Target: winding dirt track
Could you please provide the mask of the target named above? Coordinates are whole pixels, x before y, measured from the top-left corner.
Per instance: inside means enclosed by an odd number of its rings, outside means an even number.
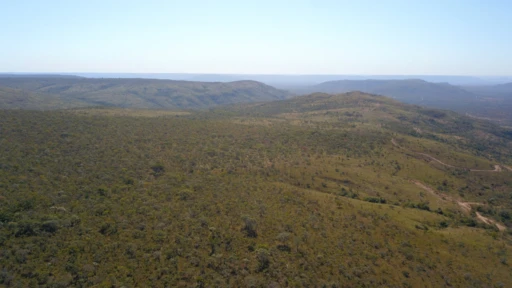
[[[500,224],[493,220],[489,218],[483,216],[478,212],[476,212],[476,215],[479,220],[489,225],[494,225],[501,231],[507,230],[506,229],[506,227],[504,225]]]
[[[470,171],[475,172],[502,172],[502,169],[500,165],[494,165],[495,169],[493,170],[484,170],[470,169]]]
[[[465,202],[455,199],[448,195],[438,192],[422,183],[416,180],[411,180],[411,182],[440,199],[442,201],[456,202],[461,209],[467,213],[470,213],[472,210],[472,205],[484,205],[483,203],[475,202]],[[411,151],[409,150],[411,152],[428,158],[444,166],[458,169],[462,169],[473,172],[501,172],[503,171],[502,167],[507,170],[512,172],[512,168],[504,165],[494,165],[495,170],[487,170],[471,169],[453,166],[445,163],[428,154]],[[494,225],[501,231],[507,230],[504,225],[500,224],[494,220],[489,218],[482,215],[478,212],[476,212],[477,219],[488,225]],[[392,137],[391,141],[393,145],[399,148],[404,150],[408,150],[408,149],[401,147]]]
[[[459,167],[447,164],[432,156],[428,154],[412,151],[409,150],[411,152],[428,158],[431,160],[436,162],[446,167],[466,170],[472,172],[501,172],[503,171],[502,166],[499,165],[494,165],[494,170],[490,170],[470,169],[462,167]],[[401,149],[408,150],[407,148],[402,147],[396,143],[395,139],[392,138],[391,141],[393,145]],[[512,168],[511,168],[507,166],[503,166],[506,169],[512,172]]]
[[[456,202],[464,212],[470,213],[472,209],[471,205],[483,205],[483,203],[475,202],[465,202],[455,199],[448,195],[438,192],[422,183],[416,180],[412,180],[411,182],[440,199],[441,201]],[[494,225],[501,231],[507,230],[505,226],[496,222],[495,220],[489,218],[482,215],[478,212],[476,212],[477,219],[486,224],[490,225]]]
[[[445,163],[429,155],[424,153],[414,152],[415,153],[419,155],[425,156],[426,157],[434,161],[439,163],[444,166],[452,168],[461,168],[459,167],[453,166]]]

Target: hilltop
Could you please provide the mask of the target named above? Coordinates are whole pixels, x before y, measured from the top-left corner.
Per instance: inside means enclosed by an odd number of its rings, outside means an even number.
[[[219,83],[146,79],[100,79],[78,78],[60,78],[54,77],[46,78],[32,77],[4,78],[0,77],[0,87],[7,87],[33,93],[43,93],[47,95],[52,95],[71,102],[76,101],[84,102],[90,106],[110,106],[128,108],[175,109],[204,108],[233,103],[279,100],[287,97],[288,93],[255,81],[240,81],[225,83]],[[42,102],[48,107],[52,104]],[[53,108],[63,108],[61,105]]]
[[[261,287],[374,287],[378,286],[429,287],[508,287],[512,282],[512,197],[512,149],[512,130],[452,112],[404,104],[386,97],[355,92],[335,95],[321,93],[266,103],[237,104],[205,111],[162,111],[109,108],[56,111],[0,110],[0,254],[0,286],[76,286],[207,287],[212,286]]]
[[[446,83],[434,83],[417,79],[395,80],[370,80],[349,80],[331,81],[308,87],[294,90],[297,93],[326,92],[324,93],[341,93],[353,91],[361,91],[366,93],[377,94],[387,96],[406,103],[427,107],[452,110],[478,118],[484,118],[505,125],[512,125],[512,115],[509,102],[512,97],[504,97],[504,94],[509,95],[510,93],[507,84],[491,86],[456,86]]]
[[[367,93],[384,95],[406,103],[433,107],[445,109],[458,110],[464,109],[466,101],[473,101],[477,96],[459,87],[451,85],[447,83],[434,83],[416,79],[408,79],[406,80],[345,80],[324,82],[307,89],[313,92],[338,93],[343,93],[353,91],[361,91]]]

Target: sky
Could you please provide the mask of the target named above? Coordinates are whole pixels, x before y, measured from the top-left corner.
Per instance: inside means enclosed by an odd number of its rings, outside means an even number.
[[[0,23],[0,72],[38,72],[165,73],[277,74],[435,75],[477,75],[481,76],[512,75],[512,1],[506,0],[395,0],[355,1],[332,0],[264,0],[253,1],[235,0],[146,0],[142,1],[118,0],[2,0]]]

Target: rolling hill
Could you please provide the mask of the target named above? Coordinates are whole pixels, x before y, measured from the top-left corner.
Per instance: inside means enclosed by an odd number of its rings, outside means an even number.
[[[41,93],[9,88],[0,86],[0,109],[19,109],[42,110],[72,108],[88,106],[87,104],[79,100],[73,99],[65,99],[56,95]]]
[[[475,117],[478,117],[494,121],[505,125],[512,126],[512,83],[505,83],[505,84],[482,86],[464,86],[463,88],[479,96],[481,105],[473,106],[469,113]]]
[[[91,106],[111,106],[127,108],[149,108],[172,109],[205,108],[224,104],[276,100],[286,98],[288,93],[258,82],[250,81],[240,81],[225,83],[216,83],[181,81],[146,79],[99,79],[77,78],[54,78],[21,77],[14,78],[0,77],[0,86],[12,88],[34,93],[43,93],[47,95],[55,95],[64,100],[84,102]]]
[[[308,88],[312,92],[339,93],[354,91],[360,91],[368,93],[384,95],[406,103],[460,111],[465,109],[465,103],[469,101],[474,101],[477,96],[459,87],[444,83],[433,83],[422,80],[414,79],[406,80],[346,80],[325,82]]]
[[[326,93],[342,93],[352,91],[359,91],[387,96],[406,103],[441,109],[447,109],[461,113],[470,115],[476,118],[486,119],[504,125],[512,125],[512,98],[505,95],[511,95],[509,86],[505,84],[490,86],[455,86],[445,83],[433,83],[415,79],[407,80],[346,80],[325,82],[317,85],[294,91],[298,93],[325,92]]]
[[[487,97],[495,97],[508,98],[512,98],[512,83],[504,83],[506,84],[491,85],[469,86],[464,86],[463,88],[476,94]]]
[[[337,95],[320,93],[267,103],[237,104],[204,111],[166,111],[105,108],[41,111],[1,110],[0,120],[0,285],[19,287],[43,286],[52,287],[88,286],[119,287],[394,287],[507,287],[512,284],[512,197],[512,131],[489,122],[471,118],[452,112],[404,104],[386,97],[355,92]]]

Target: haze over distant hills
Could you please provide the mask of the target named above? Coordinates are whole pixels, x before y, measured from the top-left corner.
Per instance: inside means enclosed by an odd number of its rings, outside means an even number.
[[[494,96],[508,98],[512,98],[512,82],[508,83],[498,84],[497,85],[465,86],[463,88],[476,94],[484,96]]]
[[[512,82],[512,77],[506,76],[475,76],[453,75],[348,75],[326,74],[295,75],[291,74],[287,75],[283,74],[278,75],[274,74],[220,74],[198,73],[89,73],[78,72],[74,73],[44,74],[49,76],[54,75],[79,76],[90,78],[135,78],[156,79],[179,80],[209,82],[229,82],[243,80],[251,80],[260,82],[280,88],[294,88],[318,84],[329,81],[346,80],[366,80],[370,79],[381,80],[392,80],[419,79],[431,82],[445,82],[454,85],[491,85]],[[15,74],[10,74],[20,76],[31,73],[19,73]],[[0,74],[0,78],[8,74]]]
[[[0,73],[0,78],[82,78],[84,77],[70,74],[65,74],[45,73]]]
[[[334,75],[325,74],[323,75],[296,75],[254,74],[190,74],[158,73],[145,74],[143,73],[134,74],[128,73],[76,73],[75,75],[94,78],[144,78],[167,79],[196,81],[215,82],[222,82],[242,80],[253,80],[281,88],[281,87],[300,86],[317,84],[328,81],[343,80],[365,80],[369,79],[386,80],[420,79],[431,82],[446,82],[455,85],[486,85],[512,82],[512,77],[487,77],[469,76],[447,75]]]

